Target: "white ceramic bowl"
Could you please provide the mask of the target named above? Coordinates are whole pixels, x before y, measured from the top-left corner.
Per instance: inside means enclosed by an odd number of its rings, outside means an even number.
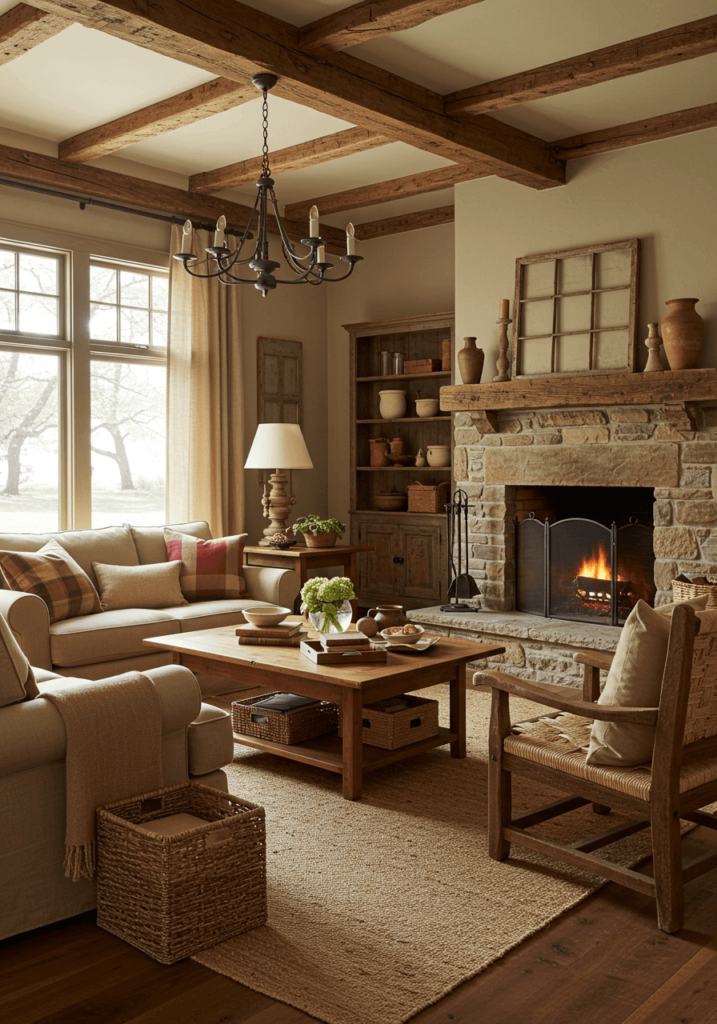
[[[416,642],[420,639],[424,632],[424,628],[414,624],[419,632],[408,634],[390,633],[386,630],[381,631],[380,636],[389,643],[406,643],[411,644]]]
[[[415,404],[417,416],[422,418],[427,417],[434,417],[438,415],[440,404],[438,399],[416,399]]]
[[[427,460],[429,466],[438,468],[450,466],[451,456],[451,450],[449,446],[429,446],[427,450]]]
[[[279,624],[291,613],[291,609],[283,607],[271,605],[259,605],[247,607],[241,611],[247,621],[252,625],[256,627],[271,627]]]

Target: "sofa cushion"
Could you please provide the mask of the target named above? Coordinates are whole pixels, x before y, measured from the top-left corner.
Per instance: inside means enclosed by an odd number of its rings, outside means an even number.
[[[99,598],[91,581],[74,559],[53,539],[36,552],[0,552],[0,569],[7,585],[11,590],[35,594],[43,600],[48,608],[51,623],[80,615],[87,615],[100,610]]]
[[[133,566],[106,565],[96,562],[92,563],[99,586],[101,607],[103,611],[130,608],[155,609],[187,603],[183,597],[179,581],[181,564],[178,560],[171,562]]]
[[[164,533],[169,559],[182,559],[180,582],[184,596],[191,601],[222,599],[235,599],[248,596],[242,572],[243,552],[248,534],[244,534],[212,540],[203,540],[165,528]]]
[[[142,640],[157,636],[179,633],[179,622],[160,610],[123,609],[83,616],[54,623],[50,628],[50,646],[53,665],[61,667],[78,666],[111,661],[151,653],[152,649],[143,646]]]
[[[263,604],[250,598],[234,599],[192,602],[183,606],[166,608],[162,610],[180,623],[181,632],[188,632],[241,624],[245,622],[242,612],[245,607]]]
[[[96,561],[104,564],[121,565],[139,565],[136,549],[129,528],[122,526],[114,526],[93,530],[66,531],[53,536],[75,560],[89,577],[93,585],[98,586],[91,562]]]
[[[38,695],[38,690],[32,668],[19,646],[5,618],[0,615],[0,707],[4,707]]]
[[[153,527],[136,527],[130,524],[122,524],[130,530],[133,539],[140,564],[148,564],[168,561],[168,557],[164,534],[165,526]],[[212,540],[212,535],[209,525],[204,520],[182,524],[167,526],[171,530],[206,540]]]

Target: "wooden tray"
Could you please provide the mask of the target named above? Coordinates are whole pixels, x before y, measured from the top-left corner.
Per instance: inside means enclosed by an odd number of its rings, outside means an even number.
[[[341,664],[346,666],[371,663],[387,663],[387,651],[379,649],[374,649],[343,652],[325,650],[320,641],[302,641],[300,645],[300,651],[310,660],[316,664]]]

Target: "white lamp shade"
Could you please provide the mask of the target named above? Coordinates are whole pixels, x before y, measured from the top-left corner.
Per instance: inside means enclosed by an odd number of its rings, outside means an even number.
[[[313,464],[299,425],[282,423],[267,423],[258,425],[255,437],[245,464],[246,469],[314,469]]]

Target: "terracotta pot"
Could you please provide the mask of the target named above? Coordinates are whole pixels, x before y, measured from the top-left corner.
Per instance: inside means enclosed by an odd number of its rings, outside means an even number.
[[[389,465],[388,455],[389,443],[386,438],[379,438],[375,439],[370,439],[369,443],[370,447],[370,466],[381,467]]]
[[[335,546],[337,539],[337,535],[334,530],[330,532],[320,532],[315,536],[308,532],[303,534],[304,540],[307,546],[311,548],[326,548]]]
[[[457,359],[463,384],[479,384],[481,379],[484,361],[484,355],[483,350],[476,347],[476,337],[466,337],[464,340],[464,346],[458,353]]]
[[[396,419],[405,417],[406,413],[406,391],[392,389],[379,391],[380,400],[379,405],[380,416],[384,419]]]
[[[405,443],[403,438],[395,437],[390,442],[390,454],[396,456],[400,456],[404,454],[405,450]]]
[[[671,370],[695,368],[701,353],[705,333],[703,320],[694,307],[699,300],[695,298],[682,298],[665,301],[670,311],[662,322],[662,336],[665,353]]]
[[[381,605],[369,610],[368,616],[374,619],[380,632],[390,627],[405,625],[408,621],[403,611],[403,606],[395,605]]]

